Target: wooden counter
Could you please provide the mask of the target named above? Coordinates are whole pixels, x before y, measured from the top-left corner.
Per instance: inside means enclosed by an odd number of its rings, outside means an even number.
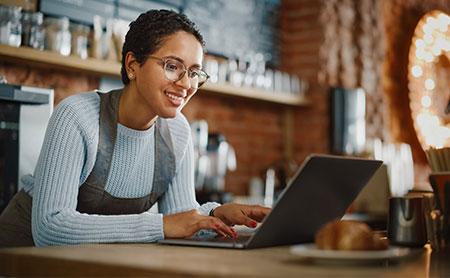
[[[249,250],[236,250],[190,247],[168,246],[157,244],[101,244],[97,245],[62,246],[52,247],[31,247],[0,249],[0,276],[117,276],[217,276],[234,277],[238,276],[271,277],[275,276],[280,277],[375,277],[449,277],[448,257],[440,256],[436,258],[429,248],[415,257],[409,258],[399,262],[379,262],[373,265],[343,265],[321,264],[299,258],[289,252],[289,247],[279,247]]]

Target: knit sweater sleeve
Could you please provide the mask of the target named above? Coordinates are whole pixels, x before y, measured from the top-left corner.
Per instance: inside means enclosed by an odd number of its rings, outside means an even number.
[[[33,238],[37,246],[113,242],[151,242],[164,238],[163,230],[162,215],[147,212],[133,215],[116,215],[112,216],[84,214],[76,211],[78,190],[86,171],[86,162],[89,152],[97,142],[91,138],[83,125],[79,120],[83,111],[69,100],[61,102],[54,112],[50,120],[39,159],[36,168],[34,178],[32,220],[32,228]],[[78,102],[79,107],[83,104]]]
[[[221,204],[210,202],[200,205],[196,200],[195,194],[194,173],[194,155],[193,144],[189,124],[183,115],[180,112],[177,117],[169,120],[169,128],[171,132],[173,142],[175,149],[175,155],[178,161],[177,172],[171,183],[169,185],[159,204],[159,211],[165,215],[168,215],[193,209],[197,209],[203,214],[208,215],[210,211]],[[185,147],[181,148],[179,147],[183,144]]]

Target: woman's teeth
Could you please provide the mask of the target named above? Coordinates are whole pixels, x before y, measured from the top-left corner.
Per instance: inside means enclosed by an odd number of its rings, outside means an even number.
[[[165,96],[166,95],[171,98],[175,100],[182,100],[183,98],[184,97],[179,97],[174,95],[167,92],[165,92]]]

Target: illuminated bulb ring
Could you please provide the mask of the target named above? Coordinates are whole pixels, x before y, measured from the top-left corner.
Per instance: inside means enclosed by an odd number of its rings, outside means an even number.
[[[431,146],[438,148],[450,145],[450,125],[443,124],[437,115],[430,96],[434,93],[435,85],[436,58],[442,55],[450,56],[450,16],[440,11],[431,11],[422,17],[416,27],[410,48],[409,59],[409,71],[408,76],[409,82],[408,86],[410,91],[409,93],[411,109],[415,129],[419,140],[423,148],[427,149]]]

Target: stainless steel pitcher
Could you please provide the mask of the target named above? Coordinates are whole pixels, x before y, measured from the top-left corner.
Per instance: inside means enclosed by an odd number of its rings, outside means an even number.
[[[414,247],[419,247],[425,245],[427,241],[425,221],[424,215],[423,198],[421,197],[393,197],[389,199],[388,237],[391,244]]]

